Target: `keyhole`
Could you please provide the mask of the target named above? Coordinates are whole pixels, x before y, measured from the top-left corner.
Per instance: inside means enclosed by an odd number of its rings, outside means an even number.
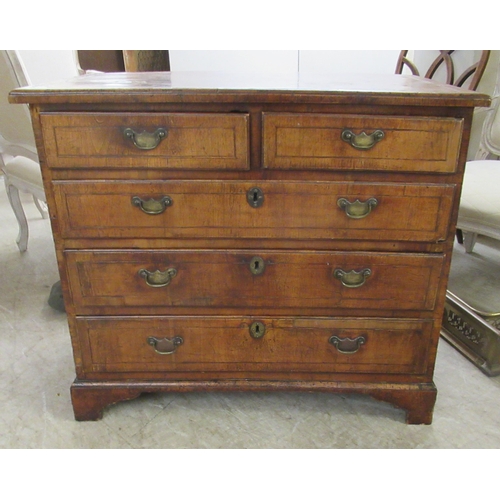
[[[251,259],[249,267],[250,268],[250,272],[255,275],[259,275],[263,273],[265,268],[265,264],[263,259],[260,257],[256,256]]]
[[[253,338],[258,339],[264,336],[266,329],[264,324],[258,321],[255,322],[250,325],[250,334]]]
[[[263,206],[262,205],[264,201],[264,195],[261,189],[257,187],[255,187],[248,190],[247,195],[247,200],[250,205],[254,208],[259,208],[257,207]]]

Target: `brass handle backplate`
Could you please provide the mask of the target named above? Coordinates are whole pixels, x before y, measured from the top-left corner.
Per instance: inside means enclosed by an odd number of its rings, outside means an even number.
[[[142,150],[150,150],[154,149],[158,146],[162,139],[166,137],[168,132],[165,128],[159,128],[152,133],[144,131],[138,133],[131,128],[126,128],[123,132],[125,138],[132,141],[135,147]]]
[[[147,338],[147,343],[153,347],[156,353],[164,355],[172,354],[176,351],[177,347],[183,344],[183,338],[179,336],[176,336],[171,339],[165,338],[160,339],[152,336]]]
[[[359,134],[356,134],[348,129],[344,129],[341,134],[341,138],[355,148],[361,150],[366,150],[371,149],[374,145],[380,141],[385,137],[385,133],[381,130],[376,130],[368,135],[364,131]]]
[[[334,273],[334,277],[340,280],[343,285],[349,288],[355,288],[360,287],[365,284],[367,278],[371,275],[371,271],[368,267],[359,271],[352,270],[350,271],[345,271],[341,269],[335,269]]]
[[[151,198],[148,200],[144,200],[137,196],[133,196],[131,201],[133,205],[137,206],[145,213],[149,215],[157,215],[163,213],[167,207],[172,205],[173,201],[169,196],[164,196],[158,200]]]
[[[362,336],[356,337],[355,339],[345,338],[341,338],[334,335],[329,338],[328,342],[334,346],[340,353],[345,354],[351,354],[355,353],[359,350],[360,346],[366,343],[366,338]]]
[[[151,287],[161,287],[168,286],[173,278],[177,275],[177,270],[174,268],[169,268],[168,270],[162,271],[157,270],[153,272],[143,269],[139,270],[138,275],[145,279],[146,284]]]
[[[266,327],[265,326],[262,322],[256,321],[250,325],[249,330],[251,337],[255,339],[259,339],[263,337],[266,331]]]
[[[346,214],[349,218],[358,219],[364,218],[370,214],[373,208],[377,207],[379,201],[375,198],[370,198],[362,203],[358,198],[354,202],[350,202],[345,198],[341,198],[337,200],[337,204],[340,208],[344,210]]]

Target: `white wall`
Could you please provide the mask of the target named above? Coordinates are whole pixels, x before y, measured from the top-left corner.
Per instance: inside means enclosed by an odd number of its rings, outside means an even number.
[[[349,74],[374,74],[378,73],[389,74],[394,74],[398,57],[400,52],[399,50],[301,50],[299,53],[299,70],[302,72],[319,72]]]
[[[70,50],[19,50],[19,55],[22,62],[23,62],[31,84],[36,85],[42,84],[57,80],[63,80],[77,75],[77,67],[74,55],[74,51]]]
[[[302,51],[290,50],[169,50],[171,69],[178,71],[209,70],[251,72],[259,71],[270,72],[322,72],[345,73],[380,73],[393,74],[396,66],[399,50],[366,50],[308,50]]]
[[[322,72],[345,73],[394,73],[396,63],[399,51],[385,50],[372,51],[324,50],[307,50],[303,51],[293,50],[169,50],[172,71],[189,71],[198,70],[202,71],[269,72]],[[78,74],[73,50],[20,50],[19,53],[32,84],[37,85],[68,78]]]
[[[169,50],[170,63],[172,71],[216,71],[239,72],[287,72],[292,71],[296,72],[298,67],[298,51],[294,50]]]
[[[212,71],[259,72],[322,72],[345,73],[383,73],[390,74],[394,73],[399,50],[299,50],[169,50],[172,71]],[[19,54],[24,63],[32,84],[36,85],[75,76],[77,71],[73,50],[20,50]]]

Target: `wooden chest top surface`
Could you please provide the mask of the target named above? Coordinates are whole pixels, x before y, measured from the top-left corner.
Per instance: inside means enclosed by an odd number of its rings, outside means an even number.
[[[86,74],[63,82],[52,82],[46,85],[32,86],[14,90],[10,95],[11,103],[54,103],[145,102],[237,102],[277,102],[344,103],[355,102],[359,104],[402,104],[425,106],[458,106],[462,107],[489,106],[489,96],[409,75],[355,75],[292,73],[279,74],[200,72],[187,72],[109,73]]]

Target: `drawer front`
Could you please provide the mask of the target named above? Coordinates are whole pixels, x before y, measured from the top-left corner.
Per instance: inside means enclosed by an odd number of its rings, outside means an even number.
[[[256,183],[231,181],[99,182],[62,182],[53,182],[61,235],[67,238],[105,237],[120,238],[186,238],[309,239],[440,242],[448,237],[451,210],[455,194],[455,185],[413,184],[353,183],[262,181]],[[150,200],[155,200],[153,209],[146,203]]]
[[[207,372],[300,371],[331,373],[408,373],[417,374],[426,372],[426,354],[432,329],[432,322],[423,320],[291,318],[253,317],[210,317],[199,317],[77,318],[77,327],[84,354],[84,370],[98,372],[174,372],[203,371]]]
[[[249,166],[249,155],[248,114],[234,114],[144,113],[66,113],[60,114],[42,113],[41,121],[48,166],[52,168],[104,167],[111,168],[136,167],[140,168],[189,169],[247,170]]]
[[[92,307],[157,307],[170,313],[200,310],[218,311],[223,313],[251,308],[258,310],[289,310],[310,314],[317,310],[332,312],[339,309],[433,310],[443,265],[443,255],[405,254],[358,252],[320,252],[270,251],[251,253],[247,251],[206,250],[192,251],[176,250],[168,251],[65,251],[72,294],[77,310],[84,314],[92,314]]]
[[[401,117],[362,115],[303,114],[264,113],[263,122],[263,167],[269,169],[310,169],[432,172],[444,172],[448,173],[456,171],[463,125],[463,119],[424,117]]]

